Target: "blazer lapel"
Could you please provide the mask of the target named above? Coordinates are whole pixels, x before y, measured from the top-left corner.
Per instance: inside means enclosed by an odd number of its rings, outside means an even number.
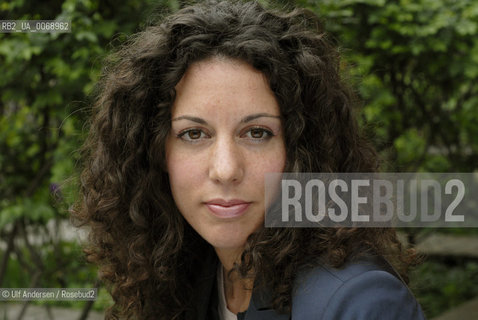
[[[260,288],[255,290],[254,290],[248,310],[244,313],[238,315],[238,320],[289,320],[290,316],[287,314],[281,314],[271,308],[272,294],[269,288]]]
[[[219,320],[217,309],[218,302],[217,291],[218,293],[216,280],[217,276],[218,259],[215,253],[212,249],[204,258],[203,263],[198,268],[198,274],[192,299],[193,303],[193,307],[186,315],[186,319],[203,320]],[[258,288],[253,291],[248,311],[238,314],[238,320],[290,320],[289,314],[278,314],[271,306],[272,294],[269,288]]]

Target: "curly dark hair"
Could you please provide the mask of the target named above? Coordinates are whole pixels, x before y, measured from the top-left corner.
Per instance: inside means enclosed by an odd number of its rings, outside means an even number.
[[[340,78],[338,51],[329,39],[317,17],[305,9],[296,9],[287,13],[265,8],[256,2],[230,1],[213,2],[209,1],[184,8],[135,35],[110,57],[99,84],[88,138],[83,148],[84,168],[81,177],[82,199],[73,214],[78,223],[89,227],[90,239],[85,251],[89,260],[99,265],[101,279],[107,284],[115,303],[108,311],[107,318],[182,319],[191,302],[194,269],[203,253],[213,249],[187,223],[178,210],[172,197],[168,176],[165,170],[165,141],[171,126],[171,107],[175,98],[175,87],[191,63],[217,56],[243,60],[264,74],[278,101],[283,121],[286,150],[286,172],[376,172],[380,164],[376,153],[360,132],[354,113],[356,99]],[[401,247],[393,229],[369,228],[261,228],[249,237],[240,261],[234,268],[243,277],[254,275],[255,285],[268,284],[274,293],[273,307],[280,312],[290,312],[293,281],[299,267],[317,264],[320,258],[332,266],[339,267],[349,259],[365,252],[386,257],[405,276],[410,254]]]

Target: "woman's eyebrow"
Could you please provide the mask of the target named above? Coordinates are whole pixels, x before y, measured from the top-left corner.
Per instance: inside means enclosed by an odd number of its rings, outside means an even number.
[[[254,114],[244,117],[241,121],[241,123],[246,123],[258,118],[263,117],[275,118],[279,119],[282,117],[266,113],[256,113],[258,114]]]
[[[245,117],[239,122],[244,123],[245,123],[249,122],[258,118],[264,117],[275,118],[279,119],[282,117],[266,113],[258,113],[256,114],[252,114]],[[205,125],[209,124],[203,119],[198,117],[192,116],[184,115],[172,119],[171,121],[186,120],[192,121],[201,124]]]
[[[197,117],[185,115],[184,116],[180,116],[172,119],[171,121],[186,120],[188,120],[199,123],[200,124],[206,125],[207,123],[204,119]]]

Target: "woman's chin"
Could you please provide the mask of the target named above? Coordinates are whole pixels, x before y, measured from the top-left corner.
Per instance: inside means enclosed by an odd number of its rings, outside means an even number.
[[[207,242],[213,246],[216,250],[231,250],[240,249],[240,251],[242,251],[245,245],[247,240],[247,236],[229,236],[219,235],[216,237],[212,237],[206,238]]]

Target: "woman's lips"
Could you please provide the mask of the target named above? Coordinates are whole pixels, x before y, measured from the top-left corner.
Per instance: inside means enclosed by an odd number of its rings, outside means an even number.
[[[214,215],[221,218],[229,218],[241,216],[248,208],[250,204],[250,202],[239,200],[230,200],[228,201],[220,199],[217,199],[206,202],[205,204],[211,212]]]

